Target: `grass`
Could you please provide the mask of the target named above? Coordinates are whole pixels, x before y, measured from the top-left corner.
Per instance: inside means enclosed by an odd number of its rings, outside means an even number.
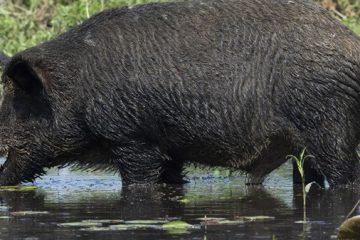
[[[0,49],[9,55],[13,54],[20,51],[52,38],[67,30],[71,27],[80,23],[90,16],[105,9],[127,5],[133,5],[165,0],[8,0],[0,4]],[[350,12],[348,17],[345,15],[348,8],[344,8],[344,13],[341,14],[343,23],[360,35],[360,19],[356,18],[356,13]]]
[[[351,17],[346,17],[340,20],[353,31],[360,36],[360,20],[356,20],[355,18]]]
[[[9,0],[0,5],[0,50],[4,51],[6,54],[10,55],[35,45],[39,43],[50,39],[66,31],[71,27],[80,23],[90,16],[105,9],[128,5],[132,5],[141,4],[149,2],[155,2],[155,0],[69,0]]]

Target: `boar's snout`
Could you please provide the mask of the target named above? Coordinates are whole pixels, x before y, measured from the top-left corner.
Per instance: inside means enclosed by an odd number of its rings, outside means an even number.
[[[42,166],[39,165],[35,162],[30,159],[27,159],[24,153],[19,152],[9,147],[4,147],[0,149],[2,150],[1,155],[6,157],[6,161],[0,165],[0,186],[11,185],[16,185],[22,182],[32,182],[36,178],[44,174],[45,173]]]

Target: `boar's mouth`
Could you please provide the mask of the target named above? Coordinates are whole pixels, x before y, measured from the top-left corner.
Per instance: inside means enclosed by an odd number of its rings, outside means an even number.
[[[41,168],[38,164],[34,164],[34,161],[31,161],[31,159],[26,159],[23,157],[16,151],[10,147],[2,147],[0,150],[0,156],[7,158],[4,163],[0,165],[0,186],[12,185],[16,185],[22,182],[32,182],[35,178],[44,174],[45,173],[42,167]]]

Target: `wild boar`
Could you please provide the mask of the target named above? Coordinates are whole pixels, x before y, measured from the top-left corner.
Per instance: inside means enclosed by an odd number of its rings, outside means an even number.
[[[360,39],[322,8],[307,0],[194,0],[168,3],[159,3],[104,11],[56,38],[19,53],[6,61],[2,78],[4,91],[0,114],[0,144],[8,154],[0,174],[0,185],[11,185],[33,180],[44,173],[44,168],[68,165],[114,169],[119,171],[124,185],[150,183],[181,183],[183,179],[183,168],[185,161],[242,170],[249,173],[249,183],[261,183],[268,174],[285,162],[287,154],[296,154],[305,147],[314,158],[308,163],[307,181],[326,178],[331,186],[354,183],[359,177],[359,161],[356,151],[360,135]]]

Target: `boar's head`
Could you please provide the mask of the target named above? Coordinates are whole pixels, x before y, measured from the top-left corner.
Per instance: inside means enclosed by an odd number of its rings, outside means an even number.
[[[0,185],[12,185],[33,180],[44,173],[44,168],[66,164],[65,159],[70,159],[79,155],[90,138],[84,134],[85,124],[81,121],[81,102],[76,96],[82,95],[78,93],[74,94],[74,85],[73,81],[76,76],[76,69],[71,69],[59,60],[62,56],[49,52],[44,53],[38,49],[30,49],[7,60],[3,68],[2,81],[3,89],[0,113],[0,137],[1,155],[6,156],[6,162],[0,166]]]

